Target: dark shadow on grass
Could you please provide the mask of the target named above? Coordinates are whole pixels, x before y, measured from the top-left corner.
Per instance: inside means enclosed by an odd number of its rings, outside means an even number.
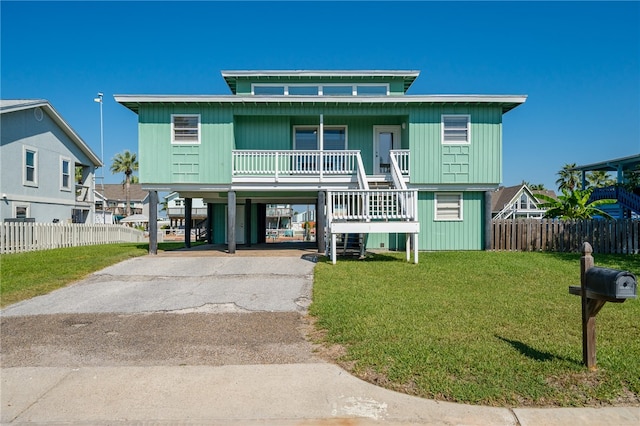
[[[507,343],[522,354],[527,357],[532,359],[536,361],[545,362],[557,360],[561,361],[568,362],[580,365],[581,363],[574,359],[569,359],[555,355],[551,353],[538,350],[522,342],[515,340],[508,339],[498,335],[495,335],[495,337]]]

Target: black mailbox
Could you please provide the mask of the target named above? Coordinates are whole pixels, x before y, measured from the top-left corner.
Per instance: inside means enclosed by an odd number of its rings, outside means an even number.
[[[636,298],[637,290],[637,284],[636,277],[631,272],[601,267],[591,267],[586,272],[585,281],[586,279],[586,288],[587,292],[596,297],[601,296],[605,298],[621,300],[632,298]]]

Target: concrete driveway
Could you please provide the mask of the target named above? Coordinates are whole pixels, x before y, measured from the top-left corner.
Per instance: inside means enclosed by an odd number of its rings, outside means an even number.
[[[303,312],[310,304],[314,258],[309,256],[307,261],[301,257],[232,257],[145,256],[128,260],[102,270],[71,286],[8,307],[2,311],[2,317],[70,313],[145,313],[162,312],[166,313],[223,312]]]

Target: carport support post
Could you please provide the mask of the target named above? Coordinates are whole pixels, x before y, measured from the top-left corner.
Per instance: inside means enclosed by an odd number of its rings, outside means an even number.
[[[157,215],[158,195],[157,191],[153,190],[149,192],[149,221],[148,225],[149,233],[149,254],[153,255],[157,255],[158,241],[158,228]]]
[[[236,248],[236,195],[235,191],[229,191],[227,200],[228,204],[228,219],[227,228],[228,250],[228,254],[235,254]]]
[[[317,246],[318,252],[322,253],[326,253],[325,230],[326,214],[325,216],[326,200],[326,191],[318,191],[318,199],[316,209],[316,236]]]
[[[594,266],[594,260],[592,256],[592,246],[586,241],[582,246],[582,254],[580,263],[581,289],[582,315],[583,354],[583,361],[586,367],[592,370],[596,370],[596,346],[595,323],[595,315],[597,312],[591,312],[589,299],[586,295],[586,272]]]
[[[185,247],[190,249],[191,245],[191,239],[192,217],[192,198],[185,197]]]
[[[209,244],[213,244],[213,204],[211,203],[207,203],[207,221],[206,219],[207,232],[208,240]]]
[[[252,216],[251,211],[252,207],[252,203],[251,199],[246,199],[245,202],[245,245],[250,248],[251,244],[251,236],[252,232],[251,225],[251,218]]]

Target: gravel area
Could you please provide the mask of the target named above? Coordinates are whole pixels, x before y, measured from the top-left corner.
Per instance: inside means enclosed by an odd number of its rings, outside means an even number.
[[[175,314],[167,313],[133,314],[65,314],[5,317],[0,320],[0,336],[2,344],[1,362],[2,368],[27,366],[50,367],[115,366],[202,365],[280,364],[318,362],[313,345],[305,338],[308,326],[305,316],[296,312],[257,312],[253,313],[226,313],[222,314],[200,313]]]

